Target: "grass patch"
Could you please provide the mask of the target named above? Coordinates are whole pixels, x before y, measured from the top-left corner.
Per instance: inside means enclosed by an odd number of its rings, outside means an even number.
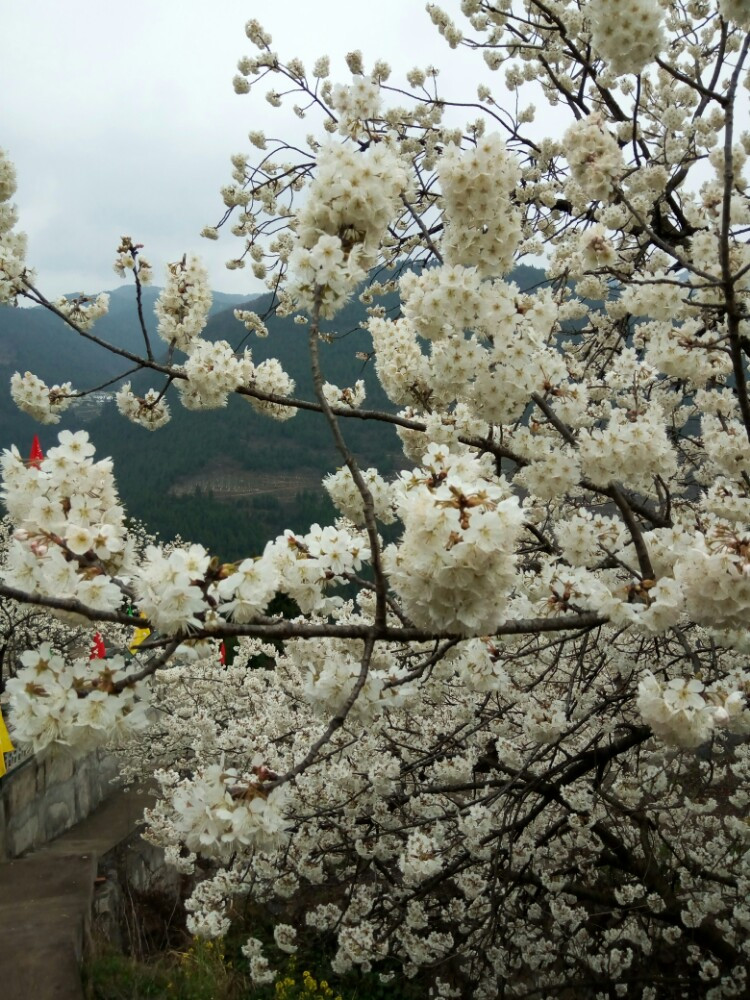
[[[178,899],[164,891],[129,892],[128,913],[119,915],[120,936],[111,925],[95,928],[82,971],[85,1000],[272,1000],[420,1000],[428,994],[427,981],[420,976],[408,981],[392,959],[379,963],[376,970],[366,972],[357,967],[342,975],[334,975],[329,965],[337,949],[334,933],[322,933],[305,925],[303,899],[289,900],[285,912],[272,916],[266,908],[247,899],[237,900],[227,938],[208,940],[192,937],[186,930],[186,914],[181,900],[183,886]],[[262,943],[263,953],[277,976],[271,984],[259,986],[252,983],[249,961],[242,950],[251,935]],[[274,939],[274,925],[278,922],[289,923],[297,929],[297,952],[291,956],[279,949]],[[127,954],[112,945],[109,940],[122,941]],[[390,972],[389,982],[382,983],[379,972]]]
[[[85,1000],[417,1000],[425,995],[416,983],[382,983],[377,973],[353,971],[341,977],[327,977],[320,966],[325,963],[325,956],[293,956],[275,964],[280,970],[273,984],[260,987],[252,985],[245,959],[240,950],[240,939],[232,946],[221,939],[207,941],[195,938],[185,951],[163,952],[141,959],[119,953],[103,943],[94,942],[82,971]]]

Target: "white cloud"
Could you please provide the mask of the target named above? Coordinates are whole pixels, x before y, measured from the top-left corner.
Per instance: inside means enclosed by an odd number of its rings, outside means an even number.
[[[158,274],[163,264],[192,249],[205,256],[215,288],[228,291],[258,290],[248,272],[227,272],[224,261],[238,251],[229,233],[216,244],[198,238],[201,227],[217,222],[223,208],[218,189],[230,180],[230,154],[251,151],[247,138],[249,129],[264,129],[271,135],[303,138],[313,124],[296,120],[290,107],[273,111],[263,99],[267,87],[240,98],[230,86],[238,57],[254,52],[243,30],[247,18],[257,17],[274,36],[274,48],[285,58],[298,54],[309,66],[320,55],[330,53],[334,77],[349,78],[343,57],[348,50],[362,48],[367,64],[382,56],[403,73],[415,64],[446,66],[441,81],[447,94],[466,84],[482,66],[477,54],[450,52],[426,16],[421,0],[381,0],[375,7],[346,0],[281,0],[264,5],[243,0],[226,0],[210,5],[200,0],[133,0],[125,6],[86,0],[64,5],[57,0],[25,0],[0,9],[0,90],[3,94],[2,144],[18,168],[21,226],[30,236],[30,260],[47,295],[111,287],[119,281],[110,269],[118,239],[125,232],[144,244]],[[468,60],[475,71],[463,72]]]

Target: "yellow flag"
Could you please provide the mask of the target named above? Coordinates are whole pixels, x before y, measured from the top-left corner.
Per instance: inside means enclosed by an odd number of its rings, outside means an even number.
[[[2,713],[0,711],[0,751],[7,752],[11,751],[15,748],[12,743],[7,729],[2,717]]]
[[[4,759],[4,753],[12,751],[14,748],[0,711],[0,777],[5,774],[6,770]]]
[[[136,651],[141,644],[151,634],[151,630],[146,628],[136,628],[129,648],[129,652],[134,655]]]

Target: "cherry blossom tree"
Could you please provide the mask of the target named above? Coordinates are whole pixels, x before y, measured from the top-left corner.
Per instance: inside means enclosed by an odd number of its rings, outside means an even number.
[[[746,997],[750,953],[748,615],[750,608],[750,275],[747,106],[750,11],[743,0],[465,0],[450,13],[428,4],[429,16],[450,47],[475,50],[481,79],[500,74],[496,89],[480,81],[475,101],[452,102],[440,92],[436,68],[416,67],[397,83],[387,63],[348,54],[348,81],[334,84],[325,56],[311,68],[280,56],[257,21],[246,26],[254,54],[240,60],[234,87],[305,119],[312,131],[303,145],[250,134],[253,156],[235,155],[221,219],[204,236],[229,226],[239,243],[230,268],[249,266],[274,294],[275,311],[306,324],[316,399],[300,399],[280,364],[201,337],[210,303],[208,279],[196,256],[169,265],[155,333],[170,351],[161,363],[147,322],[140,356],[104,343],[92,330],[106,297],[50,302],[40,291],[17,232],[10,161],[0,160],[0,295],[44,305],[71,329],[154,375],[154,388],[141,398],[123,384],[117,402],[124,416],[152,431],[169,419],[169,405],[217,408],[234,392],[275,420],[317,410],[340,451],[342,466],[324,482],[342,517],[334,524],[286,534],[234,564],[222,564],[200,545],[137,545],[118,499],[111,463],[96,460],[85,433],[65,432],[38,469],[10,449],[2,461],[5,503],[16,527],[0,585],[2,596],[94,622],[128,623],[125,606],[135,604],[155,632],[132,662],[109,662],[106,672],[50,649],[30,650],[9,688],[17,735],[70,743],[135,733],[131,769],[159,767],[162,796],[149,815],[150,833],[182,871],[194,871],[198,855],[213,861],[188,902],[192,930],[213,936],[226,932],[233,898],[247,894],[282,914],[275,935],[278,949],[292,953],[305,933],[333,943],[333,968],[423,978],[430,995],[445,997]],[[350,387],[326,382],[326,351],[339,309],[357,294],[368,308],[365,348],[393,409],[368,410],[354,352]],[[360,465],[346,442],[350,420],[390,423],[402,441],[407,469],[392,481]],[[52,422],[78,389],[46,385],[29,373],[15,376],[10,390],[21,409]],[[140,246],[125,238],[115,266],[140,286],[152,276]],[[245,948],[256,981],[272,979],[271,957],[254,936]],[[512,269],[524,261],[544,266],[545,281],[522,293]],[[266,335],[266,317],[239,311],[239,332]],[[276,617],[268,607],[279,592],[296,602],[296,616]],[[240,652],[229,667],[219,663],[217,644],[237,636]],[[553,111],[554,127],[539,121],[533,101]],[[395,315],[379,299],[386,292],[400,296]]]

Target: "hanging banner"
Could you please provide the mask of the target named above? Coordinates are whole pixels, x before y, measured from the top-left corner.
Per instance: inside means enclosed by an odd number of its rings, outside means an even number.
[[[28,462],[29,465],[39,468],[44,457],[38,435],[35,434],[33,438],[31,449]]]
[[[151,634],[151,630],[147,628],[136,628],[129,648],[129,652],[134,655],[139,647]]]
[[[101,635],[98,632],[94,634],[93,643],[89,658],[90,660],[103,659],[106,657],[106,649]]]
[[[0,713],[0,778],[6,773],[4,754],[11,752],[15,749],[11,740],[1,712]]]
[[[134,655],[140,646],[151,633],[150,629],[136,626],[134,632],[131,642],[128,648],[129,652]],[[135,616],[135,607],[129,606],[126,613],[131,617]],[[140,618],[146,618],[142,612],[137,616]]]

